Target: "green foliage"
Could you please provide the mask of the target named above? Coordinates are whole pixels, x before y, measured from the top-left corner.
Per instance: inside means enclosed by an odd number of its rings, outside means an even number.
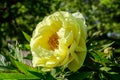
[[[23,34],[25,38],[29,43],[31,38],[27,33],[25,33],[24,31]]]
[[[13,72],[10,70],[5,70],[9,72],[4,72],[0,73],[0,79],[42,79],[42,74],[36,69],[22,63],[15,60],[11,58],[11,61],[15,69],[15,71]],[[39,76],[40,77],[37,76],[38,74]],[[36,73],[35,74],[35,72],[36,72]],[[37,74],[37,75],[36,76],[36,74]]]
[[[119,80],[120,78],[120,37],[119,39],[120,31],[120,22],[119,24],[120,18],[120,1],[118,0],[13,0],[15,1],[9,0],[1,0],[0,3],[0,56],[0,80],[3,79],[9,79],[13,80],[22,79],[32,79],[53,80],[104,80]],[[46,16],[56,11],[60,11],[62,10],[72,12],[80,11],[84,16],[85,17],[88,30],[88,36],[86,44],[87,46],[87,56],[84,63],[83,67],[78,70],[78,71],[74,73],[69,71],[68,69],[64,69],[64,67],[58,67],[54,69],[50,72],[43,72],[42,73],[41,68],[33,68],[31,62],[32,57],[31,55],[30,48],[29,44],[33,29],[34,29],[38,22],[39,22]],[[112,37],[110,37],[106,35],[110,32],[115,32],[114,35],[109,35]],[[117,36],[118,38],[114,37]]]

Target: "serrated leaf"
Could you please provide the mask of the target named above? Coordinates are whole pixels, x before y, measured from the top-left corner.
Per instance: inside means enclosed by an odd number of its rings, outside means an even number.
[[[27,33],[23,32],[22,32],[25,38],[29,43],[31,39],[31,38]]]

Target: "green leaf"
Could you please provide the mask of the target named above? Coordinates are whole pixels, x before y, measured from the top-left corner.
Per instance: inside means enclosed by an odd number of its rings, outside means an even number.
[[[7,66],[7,63],[5,62],[6,60],[4,56],[0,54],[0,66]]]
[[[29,43],[31,39],[31,38],[27,33],[23,32],[22,32],[25,38]]]
[[[15,60],[11,58],[11,61],[14,66],[22,73],[26,74],[30,74],[29,71],[37,71],[37,69],[27,65],[27,64],[22,63]]]
[[[100,70],[102,71],[106,71],[107,72],[111,70],[111,68],[109,67],[101,67]]]
[[[23,58],[23,54],[20,48],[19,49],[19,45],[17,41],[15,47],[14,45],[8,44],[8,47],[10,51],[9,53],[10,57],[12,57],[21,62],[24,62]]]
[[[91,55],[94,57],[92,58],[95,62],[100,63],[103,65],[106,63],[107,63],[111,62],[107,59],[106,60],[106,56],[105,53],[104,53],[98,51],[94,51],[96,52],[91,52]]]
[[[45,80],[57,80],[59,79],[55,79],[49,72],[45,74]],[[61,79],[60,78],[60,80],[61,80]],[[62,78],[62,80],[63,80],[63,79]]]
[[[103,45],[102,44],[102,49],[99,50],[101,51],[115,43],[116,42],[111,42],[111,43]]]
[[[42,70],[41,72],[41,69],[38,69],[23,63],[15,60],[11,58],[11,61],[14,66],[21,72],[25,74],[31,74],[31,72],[37,72],[41,74]]]
[[[12,72],[11,70],[7,70],[1,73],[0,74],[0,79],[39,79],[43,78],[43,75],[40,70],[37,69],[27,65],[23,63],[17,61],[11,58],[10,59],[11,61],[14,68],[15,66],[16,70],[15,68],[16,72]]]
[[[0,71],[13,71],[13,67],[12,69],[10,66],[0,66]]]
[[[69,76],[68,79],[71,80],[83,80],[88,77],[91,73],[92,72],[83,72],[79,73],[74,73],[74,74]]]
[[[41,78],[34,75],[29,75],[31,74],[27,75],[29,74],[16,73],[0,73],[0,79],[41,79]]]
[[[108,79],[109,80],[120,80],[120,75],[118,73],[114,72],[110,72],[108,73],[104,73],[104,74]]]

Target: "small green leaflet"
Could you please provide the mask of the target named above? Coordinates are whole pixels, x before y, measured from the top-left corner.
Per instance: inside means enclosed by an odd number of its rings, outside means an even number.
[[[31,39],[31,38],[28,34],[22,31],[23,34],[25,38],[29,43]]]

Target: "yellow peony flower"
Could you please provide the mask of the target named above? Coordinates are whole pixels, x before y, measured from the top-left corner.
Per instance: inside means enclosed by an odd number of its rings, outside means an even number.
[[[41,66],[45,68],[46,69],[51,69],[58,66],[62,66],[67,65],[68,68],[72,71],[77,71],[82,65],[84,61],[86,54],[86,46],[85,42],[86,38],[86,27],[84,17],[78,12],[73,14],[67,13],[69,12],[59,11],[61,12],[56,12],[44,18],[42,22],[39,23],[36,27],[36,28],[33,33],[30,44],[33,57],[33,58],[32,62],[34,67],[39,66]]]

